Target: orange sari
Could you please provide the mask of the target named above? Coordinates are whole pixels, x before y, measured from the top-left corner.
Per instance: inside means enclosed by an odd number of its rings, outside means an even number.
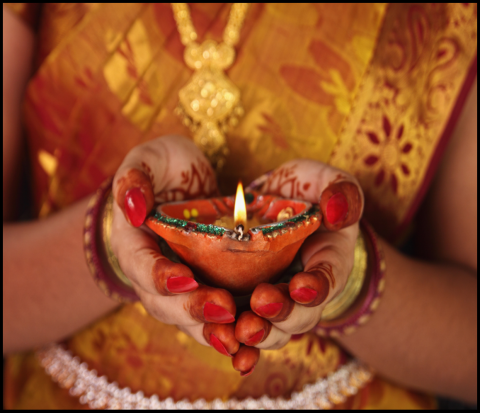
[[[240,90],[246,114],[227,138],[230,154],[219,182],[223,193],[231,194],[239,177],[246,183],[289,160],[303,156],[342,168],[358,178],[366,195],[365,215],[378,232],[392,242],[404,236],[431,180],[476,70],[476,4],[264,4],[251,4],[237,48],[237,59],[227,75]],[[183,61],[183,49],[169,4],[79,4],[47,4],[36,10],[24,4],[6,4],[38,32],[37,70],[29,83],[25,99],[25,115],[33,173],[37,216],[45,217],[92,193],[106,178],[113,175],[127,152],[138,144],[165,134],[190,134],[174,113],[180,90],[192,74]],[[210,348],[201,346],[183,333],[150,317],[140,303],[125,305],[66,340],[65,346],[93,369],[123,387],[176,400],[287,396],[339,368],[349,357],[334,341],[319,338],[311,332],[295,338],[282,350],[264,351],[253,375],[243,378],[231,368],[231,361]],[[86,408],[52,381],[31,352],[7,358],[4,397],[6,408]],[[411,392],[378,377],[336,407],[351,408],[434,408],[433,398]],[[192,4],[192,20],[200,38],[221,39],[231,6],[215,4]]]

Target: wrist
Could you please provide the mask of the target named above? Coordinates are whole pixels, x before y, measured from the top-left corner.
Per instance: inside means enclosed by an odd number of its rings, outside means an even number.
[[[361,227],[365,242],[365,256],[367,257],[365,271],[365,275],[362,287],[349,307],[344,310],[334,318],[327,320],[322,319],[315,328],[315,332],[322,336],[328,336],[335,337],[352,333],[360,326],[367,322],[378,307],[385,285],[385,262],[383,253],[373,230],[364,220],[361,220]]]
[[[322,321],[331,321],[339,324],[343,323],[351,317],[360,310],[367,297],[368,293],[369,285],[371,281],[371,274],[369,270],[369,266],[367,265],[364,278],[360,289],[354,299],[348,307],[343,310],[340,314],[337,314],[334,318],[324,319],[322,315]]]
[[[354,263],[346,284],[343,290],[327,304],[323,311],[321,320],[324,321],[337,320],[343,318],[346,314],[351,312],[352,307],[355,307],[365,285],[365,278],[367,277],[368,255],[366,248],[366,243],[363,234],[360,228],[356,241],[354,251]]]
[[[101,219],[99,219],[97,229],[97,240],[102,263],[105,269],[108,273],[110,279],[121,287],[131,290],[133,290],[132,283],[123,272],[120,266],[118,259],[112,249],[110,240],[112,231],[113,217],[113,203],[114,201],[111,189],[101,204]]]

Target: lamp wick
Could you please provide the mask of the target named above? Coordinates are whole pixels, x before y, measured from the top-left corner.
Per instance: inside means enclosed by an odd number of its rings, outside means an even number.
[[[236,226],[235,231],[238,235],[238,240],[242,240],[244,235],[244,226],[241,224],[240,224]]]

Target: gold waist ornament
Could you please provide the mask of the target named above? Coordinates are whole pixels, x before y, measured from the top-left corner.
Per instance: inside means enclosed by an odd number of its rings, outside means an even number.
[[[245,113],[240,102],[240,91],[223,72],[234,63],[235,57],[234,45],[238,42],[240,30],[243,24],[248,7],[248,3],[235,3],[232,7],[227,25],[224,31],[223,42],[219,44],[212,40],[205,40],[201,45],[196,42],[197,34],[193,26],[187,3],[172,3],[172,8],[182,42],[185,46],[184,57],[187,66],[195,71],[189,82],[179,91],[179,104],[176,109],[176,113],[181,117],[183,122],[193,133],[194,142],[203,152],[218,172],[223,166],[228,152],[225,135],[229,128],[237,125],[239,118]]]

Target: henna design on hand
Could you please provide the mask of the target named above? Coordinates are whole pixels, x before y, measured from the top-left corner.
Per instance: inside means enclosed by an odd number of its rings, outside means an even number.
[[[239,350],[240,344],[235,337],[235,328],[234,324],[221,324],[208,323],[204,324],[203,333],[205,340],[220,353],[230,358],[234,354]]]
[[[273,172],[269,177],[264,187],[263,192],[288,198],[296,199],[299,198],[304,198],[304,191],[306,191],[310,188],[311,184],[310,182],[300,182],[300,180],[296,173],[297,163],[289,166],[283,166]]]
[[[332,288],[335,288],[335,284],[336,284],[334,275],[333,274],[333,269],[331,264],[325,263],[319,263],[314,266],[314,267],[307,270],[305,271],[308,272],[313,272],[317,270],[322,272],[324,274],[328,277]]]
[[[152,277],[156,289],[159,294],[166,296],[170,296],[176,294],[189,292],[194,290],[198,287],[198,283],[194,279],[193,273],[191,271],[188,267],[182,264],[172,262],[165,257],[159,252],[155,251],[151,251],[150,254],[155,259],[155,263],[152,269]]]
[[[143,161],[142,160],[141,165],[145,173],[146,174],[147,174],[150,179],[153,188],[155,185],[155,183],[154,176],[150,167],[150,166]]]
[[[268,318],[270,322],[277,322],[286,320],[290,315],[293,310],[295,303],[290,297],[288,284],[284,283],[274,285],[267,283],[260,283],[255,289],[250,300],[251,307],[254,313],[263,318]]]
[[[307,307],[314,307],[324,302],[327,298],[331,288],[334,288],[336,284],[331,265],[326,263],[319,263],[306,271],[298,273],[294,276],[289,285],[290,296],[298,303]]]
[[[213,170],[209,164],[198,157],[196,164],[193,161],[190,166],[190,170],[185,170],[181,172],[181,181],[179,186],[170,189],[156,196],[155,200],[160,203],[163,202],[179,201],[189,199],[202,198],[206,198],[218,195],[218,190],[216,182],[216,178]]]
[[[191,293],[187,302],[184,307],[196,321],[203,323],[208,322],[212,323],[227,324],[235,321],[236,306],[232,296],[227,290],[200,285],[196,290]]]
[[[271,331],[272,325],[269,321],[259,316],[252,311],[248,310],[240,314],[235,326],[235,336],[238,341],[249,346],[254,346],[260,343],[266,339]]]
[[[240,374],[243,378],[249,375],[254,371],[255,367],[258,362],[260,355],[260,351],[258,348],[242,345],[241,345],[239,349],[235,355],[232,360],[232,364],[234,369],[240,372]]]

